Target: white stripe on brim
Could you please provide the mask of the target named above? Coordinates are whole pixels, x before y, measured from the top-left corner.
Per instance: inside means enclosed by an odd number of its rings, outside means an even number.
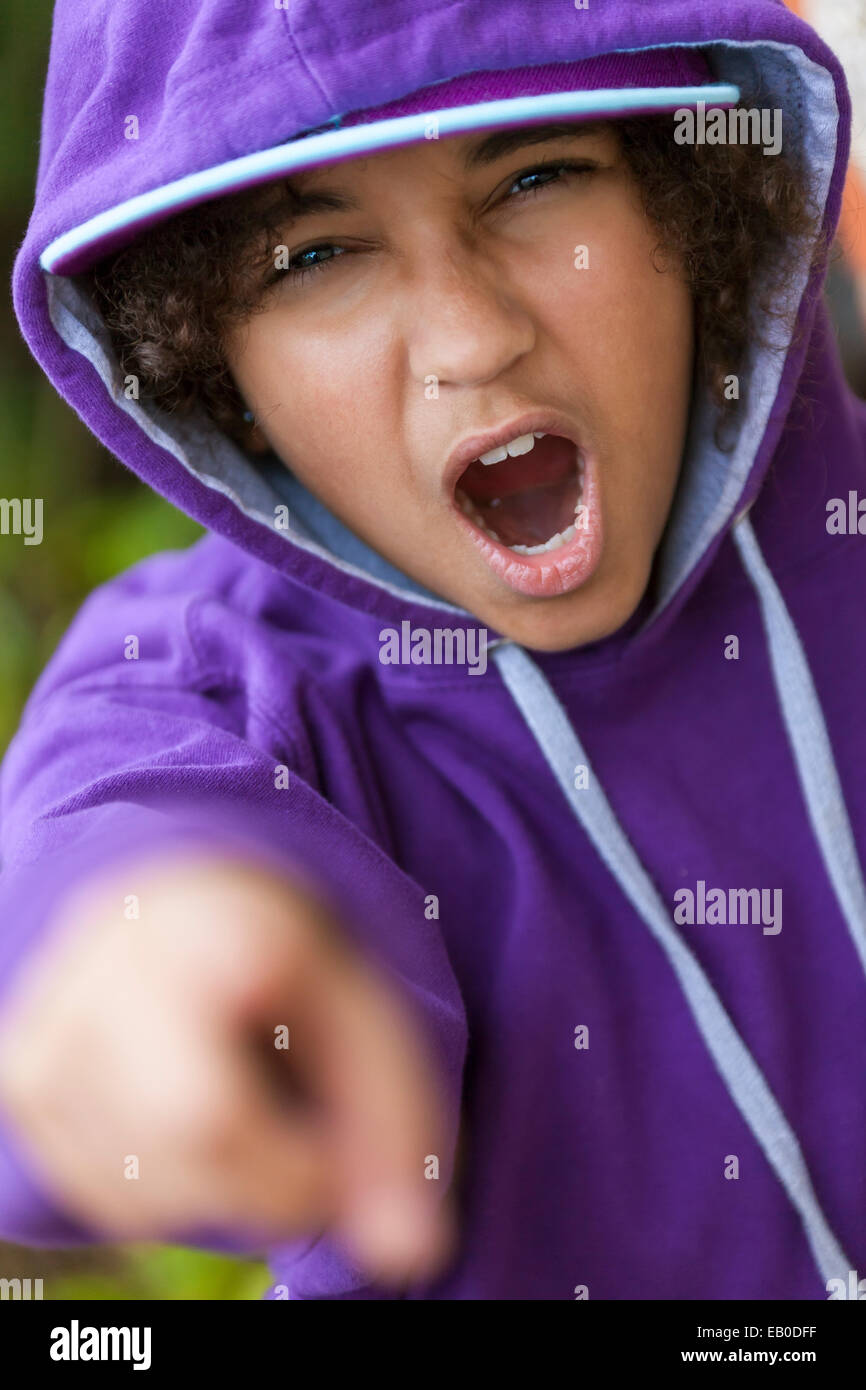
[[[498,127],[536,123],[553,118],[624,117],[694,107],[700,102],[716,107],[729,107],[739,102],[740,88],[729,83],[698,86],[608,89],[556,92],[467,105],[330,130],[300,138],[201,170],[136,196],[97,215],[53,240],[40,255],[41,269],[56,274],[79,272],[100,258],[100,244],[111,239],[111,249],[118,249],[117,233],[130,232],[129,241],[137,229],[192,205],[304,169],[429,139],[430,124],[434,122],[438,138]]]

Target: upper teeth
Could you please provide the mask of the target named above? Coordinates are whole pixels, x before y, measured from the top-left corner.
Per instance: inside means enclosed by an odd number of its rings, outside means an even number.
[[[479,456],[479,461],[486,466],[492,465],[500,462],[508,456],[516,457],[527,453],[534,447],[535,439],[544,437],[544,432],[535,431],[517,437],[503,445],[497,446]]]

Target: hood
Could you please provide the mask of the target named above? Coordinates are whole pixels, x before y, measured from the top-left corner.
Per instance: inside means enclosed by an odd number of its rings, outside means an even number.
[[[360,541],[283,468],[252,460],[204,418],[179,419],[119,392],[110,342],[80,277],[43,271],[39,257],[57,238],[128,199],[327,125],[345,113],[392,102],[419,88],[473,72],[590,59],[612,51],[700,45],[716,80],[761,94],[761,105],[783,110],[785,140],[801,150],[829,231],[836,227],[848,154],[850,108],[841,66],[813,32],[775,0],[726,0],[711,7],[685,0],[649,7],[640,0],[619,0],[600,12],[524,0],[442,0],[420,8],[406,0],[364,8],[337,0],[324,12],[311,0],[265,6],[248,0],[157,0],[146,6],[115,0],[57,0],[47,81],[35,208],[13,272],[14,303],[25,338],[51,381],[102,442],[144,482],[199,522],[302,584],[389,621],[423,620],[432,608],[460,617],[462,611],[427,592]],[[805,264],[786,288],[801,325],[788,352],[757,353],[748,366],[750,389],[732,451],[721,453],[713,440],[713,413],[701,395],[696,398],[680,486],[659,555],[655,606],[639,616],[644,628],[691,591],[732,522],[755,498],[789,412],[806,352],[820,286]],[[275,507],[288,502],[291,530],[274,529]],[[139,140],[123,138],[129,114],[138,116]]]

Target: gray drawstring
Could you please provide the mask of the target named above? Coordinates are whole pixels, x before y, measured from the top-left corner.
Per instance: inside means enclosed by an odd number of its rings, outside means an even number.
[[[862,966],[866,973],[866,887],[821,705],[799,636],[780,592],[760,550],[751,524],[744,515],[733,529],[733,536],[747,573],[757,593],[767,639],[774,682],[810,821],[831,883]]]
[[[801,1218],[813,1256],[824,1280],[846,1277],[852,1266],[821,1209],[797,1137],[697,959],[674,928],[668,910],[618,822],[565,711],[540,669],[523,649],[508,643],[494,647],[493,657],[502,678],[576,816],[600,856],[664,952],[678,980],[699,1031],[728,1090]],[[792,713],[808,715],[809,736],[794,745],[797,758],[818,760],[801,778],[808,799],[827,775],[826,757],[833,775],[818,812],[809,811],[818,835],[838,835],[838,851],[830,855],[819,837],[825,861],[832,864],[837,894],[858,911],[863,892],[862,880],[849,858],[853,842],[822,718],[816,719],[811,700],[818,701],[793,626],[774,585],[777,604],[766,598],[765,566],[750,529],[743,545],[750,546],[748,571],[758,591],[778,651],[773,664],[775,682],[808,679],[808,690],[782,703],[787,725]],[[581,764],[589,770],[588,787],[574,787],[574,770]],[[857,942],[863,939],[862,917],[849,926]],[[788,624],[780,621],[779,606]],[[756,554],[764,572],[755,563]]]

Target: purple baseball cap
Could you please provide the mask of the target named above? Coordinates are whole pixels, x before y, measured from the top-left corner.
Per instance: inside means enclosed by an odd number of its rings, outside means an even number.
[[[144,230],[191,206],[295,173],[436,138],[547,122],[611,120],[695,107],[700,103],[720,108],[735,105],[741,96],[738,87],[717,82],[700,48],[676,46],[612,53],[585,60],[491,71],[473,71],[417,89],[382,106],[350,111],[285,142],[182,177],[109,208],[53,240],[40,255],[41,268],[55,274],[74,274],[131,241]]]

